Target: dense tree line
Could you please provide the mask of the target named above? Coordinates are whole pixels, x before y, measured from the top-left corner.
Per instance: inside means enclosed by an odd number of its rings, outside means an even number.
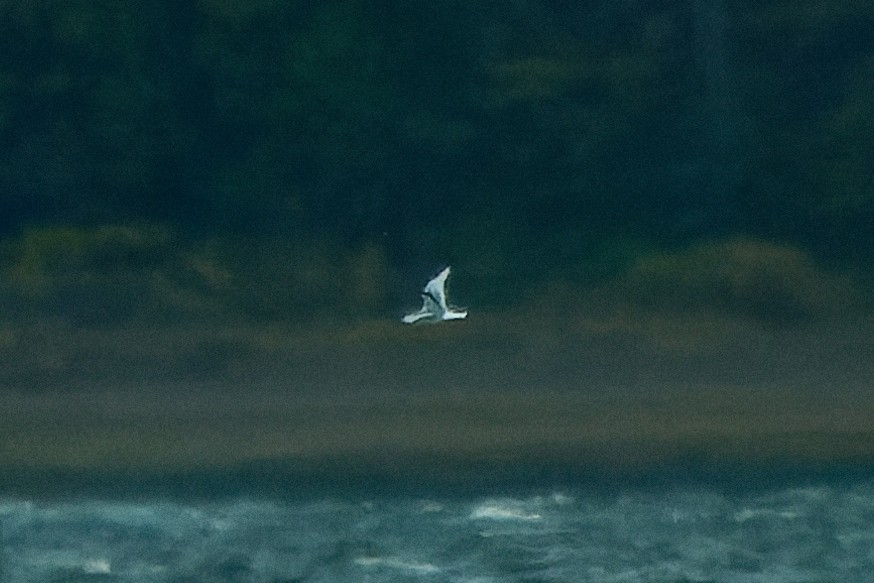
[[[390,264],[402,266],[432,257],[466,261],[495,279],[511,270],[534,277],[570,269],[588,257],[609,255],[624,245],[676,245],[720,235],[740,234],[791,241],[834,259],[870,258],[866,233],[874,217],[874,169],[869,160],[874,133],[874,14],[866,0],[723,2],[594,1],[424,2],[362,0],[237,2],[232,0],[71,1],[3,0],[0,15],[0,234],[11,239],[31,225],[157,224],[197,241],[221,236],[275,238],[379,251]]]

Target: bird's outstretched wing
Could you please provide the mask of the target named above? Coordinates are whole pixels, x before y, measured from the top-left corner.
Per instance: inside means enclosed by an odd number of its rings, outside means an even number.
[[[429,291],[426,290],[422,292],[423,306],[416,312],[405,315],[402,320],[406,323],[414,323],[420,320],[430,320],[440,316],[442,311],[438,302]]]
[[[429,320],[433,318],[433,314],[427,311],[423,307],[423,309],[413,313],[405,315],[402,319],[403,323],[412,324],[417,322],[420,320]]]
[[[450,267],[447,267],[426,284],[423,293],[425,300],[425,305],[427,306],[429,299],[435,302],[442,313],[448,310],[446,298],[446,282],[450,272]]]

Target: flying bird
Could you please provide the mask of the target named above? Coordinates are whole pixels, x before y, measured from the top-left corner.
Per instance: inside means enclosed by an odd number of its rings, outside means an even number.
[[[416,312],[405,315],[401,320],[405,323],[412,324],[418,322],[436,323],[441,321],[463,319],[467,317],[467,311],[461,311],[448,307],[446,293],[446,281],[450,273],[450,267],[446,267],[436,276],[428,282],[421,293],[423,300],[423,307]]]

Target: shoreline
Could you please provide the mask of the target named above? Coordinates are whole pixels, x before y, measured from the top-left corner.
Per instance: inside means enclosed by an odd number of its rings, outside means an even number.
[[[99,394],[38,396],[39,406],[20,407],[0,433],[0,495],[50,497],[70,495],[223,497],[251,494],[277,496],[388,491],[454,494],[570,487],[606,489],[676,485],[753,489],[782,482],[874,477],[874,429],[869,425],[874,397],[840,398],[803,391],[701,387],[655,393],[629,390],[612,394],[558,391],[490,393],[457,392],[405,395],[372,393],[293,400],[280,393],[253,403],[248,392],[217,395],[205,410],[197,406],[204,396],[169,392],[163,395],[132,394],[112,402]]]
[[[461,326],[407,327],[383,321],[312,330],[284,330],[277,327],[140,329],[107,331],[69,330],[57,336],[52,359],[42,360],[39,337],[18,336],[13,351],[32,359],[16,363],[0,385],[0,492],[126,491],[277,492],[353,487],[374,488],[395,483],[402,489],[469,490],[537,485],[667,483],[675,479],[714,483],[762,482],[874,473],[874,346],[869,341],[874,325],[870,318],[780,330],[764,329],[748,322],[625,321],[624,327],[603,328],[593,320],[502,319],[499,314],[482,314]],[[40,384],[47,374],[57,382]]]

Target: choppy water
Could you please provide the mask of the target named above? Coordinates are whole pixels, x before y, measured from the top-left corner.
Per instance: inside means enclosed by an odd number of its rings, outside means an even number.
[[[523,497],[486,497],[462,500],[418,499],[332,499],[300,501],[245,499],[206,502],[32,501],[17,499],[0,500],[1,549],[0,580],[5,583],[63,581],[181,582],[186,581],[307,582],[340,581],[383,582],[417,581],[476,582],[554,581],[583,582],[823,582],[874,581],[874,484],[777,489],[764,493],[729,495],[706,490],[628,491],[611,495],[566,491]]]

